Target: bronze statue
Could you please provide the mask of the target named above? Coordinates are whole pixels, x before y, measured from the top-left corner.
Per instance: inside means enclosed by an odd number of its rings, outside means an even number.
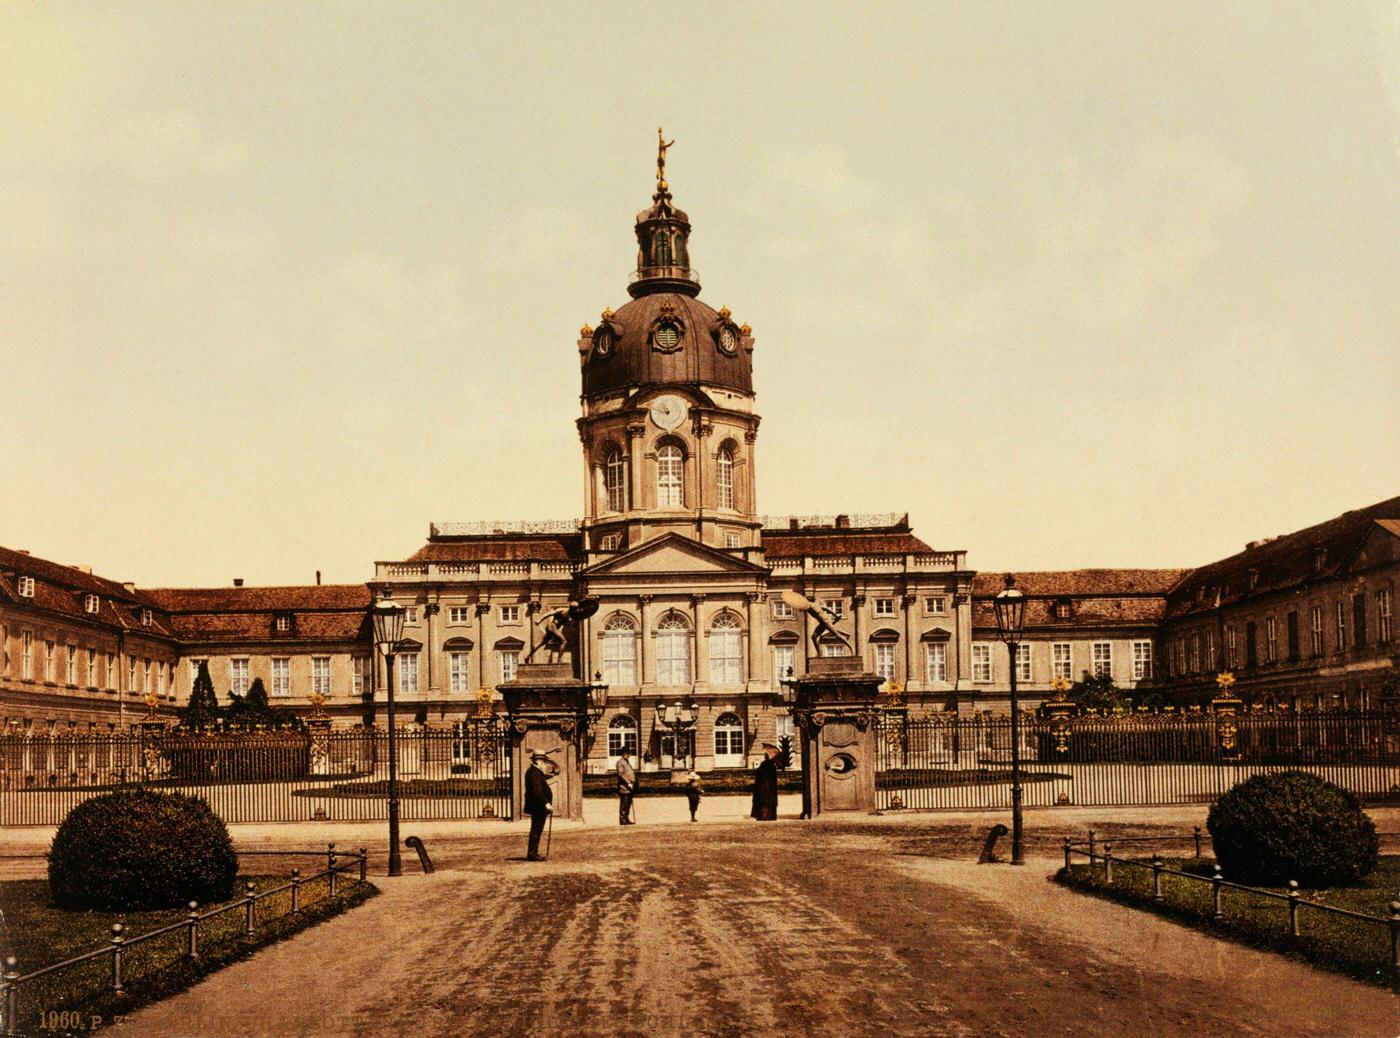
[[[532,647],[524,662],[528,663],[540,648],[547,648],[551,657],[551,662],[558,662],[568,643],[566,632],[570,625],[592,616],[599,607],[599,600],[590,596],[579,600],[571,600],[568,605],[551,611],[544,618],[541,625],[544,629],[539,641]]]
[[[661,127],[658,127],[658,146],[657,177],[658,187],[664,190],[667,186],[665,175],[666,151],[676,143],[674,139],[669,142],[665,141]]]
[[[814,654],[821,655],[820,639],[827,633],[844,647],[848,656],[855,656],[851,641],[834,626],[841,619],[834,612],[808,599],[797,591],[785,590],[781,593],[783,600],[796,611],[809,614],[812,618],[815,625],[811,634]]]

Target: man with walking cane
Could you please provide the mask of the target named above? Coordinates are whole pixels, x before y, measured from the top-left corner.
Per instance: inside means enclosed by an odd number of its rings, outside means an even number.
[[[524,811],[531,819],[527,856],[527,860],[534,861],[545,860],[538,854],[540,837],[545,827],[546,819],[552,819],[552,792],[541,764],[552,765],[546,756],[534,754],[525,775]]]
[[[632,817],[636,775],[635,769],[630,761],[628,751],[624,748],[620,755],[617,766],[617,776],[619,800],[619,825],[625,825],[635,824]]]

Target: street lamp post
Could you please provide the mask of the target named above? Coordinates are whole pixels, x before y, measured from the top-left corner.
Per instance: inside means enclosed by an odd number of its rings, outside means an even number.
[[[1015,577],[1007,573],[1004,589],[994,597],[994,607],[999,636],[1008,646],[1010,666],[1011,755],[1012,839],[1012,865],[1024,865],[1023,846],[1022,795],[1019,735],[1020,717],[1017,680],[1017,664],[1018,646],[1023,629],[1026,606],[1025,596],[1015,585]]]
[[[401,876],[402,870],[399,843],[399,806],[397,776],[397,754],[394,686],[394,649],[401,640],[404,623],[404,608],[389,600],[379,600],[372,609],[375,641],[385,659],[387,686],[388,762],[388,823],[389,827],[388,876]]]

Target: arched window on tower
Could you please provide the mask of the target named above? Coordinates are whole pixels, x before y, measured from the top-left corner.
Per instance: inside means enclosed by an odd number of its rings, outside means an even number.
[[[718,494],[718,507],[731,509],[735,507],[733,475],[734,467],[734,458],[731,449],[723,446],[718,453],[716,469]]]
[[[657,234],[653,246],[653,262],[655,266],[669,266],[672,262],[672,253],[670,236],[663,232]]]
[[[623,615],[616,615],[609,619],[604,627],[603,650],[603,680],[607,685],[626,686],[636,685],[636,629],[632,619]]]
[[[715,619],[710,630],[709,647],[710,682],[713,686],[732,687],[742,684],[742,634],[740,624],[736,618],[726,612]]]
[[[621,512],[627,510],[627,462],[620,448],[614,446],[608,451],[605,462],[605,480],[608,509],[614,512]]]
[[[690,630],[684,618],[674,613],[669,613],[658,622],[656,631],[657,685],[689,685],[691,681],[691,671]]]
[[[684,504],[683,482],[684,459],[681,449],[672,443],[661,447],[657,453],[658,474],[657,479],[657,506],[663,508],[681,508]]]

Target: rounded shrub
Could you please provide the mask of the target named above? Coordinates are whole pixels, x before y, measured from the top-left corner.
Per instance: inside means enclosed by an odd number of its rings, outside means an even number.
[[[1207,824],[1222,873],[1229,879],[1244,883],[1281,885],[1293,879],[1306,888],[1355,884],[1367,875],[1378,863],[1378,841],[1374,824],[1352,793],[1305,771],[1288,771],[1257,776],[1233,787],[1210,808]]]
[[[203,904],[232,898],[237,871],[237,860],[225,822],[201,799],[178,794],[125,789],[86,800],[70,811],[59,827],[49,855],[49,886],[53,903],[63,908],[144,909],[182,906],[192,900]]]

